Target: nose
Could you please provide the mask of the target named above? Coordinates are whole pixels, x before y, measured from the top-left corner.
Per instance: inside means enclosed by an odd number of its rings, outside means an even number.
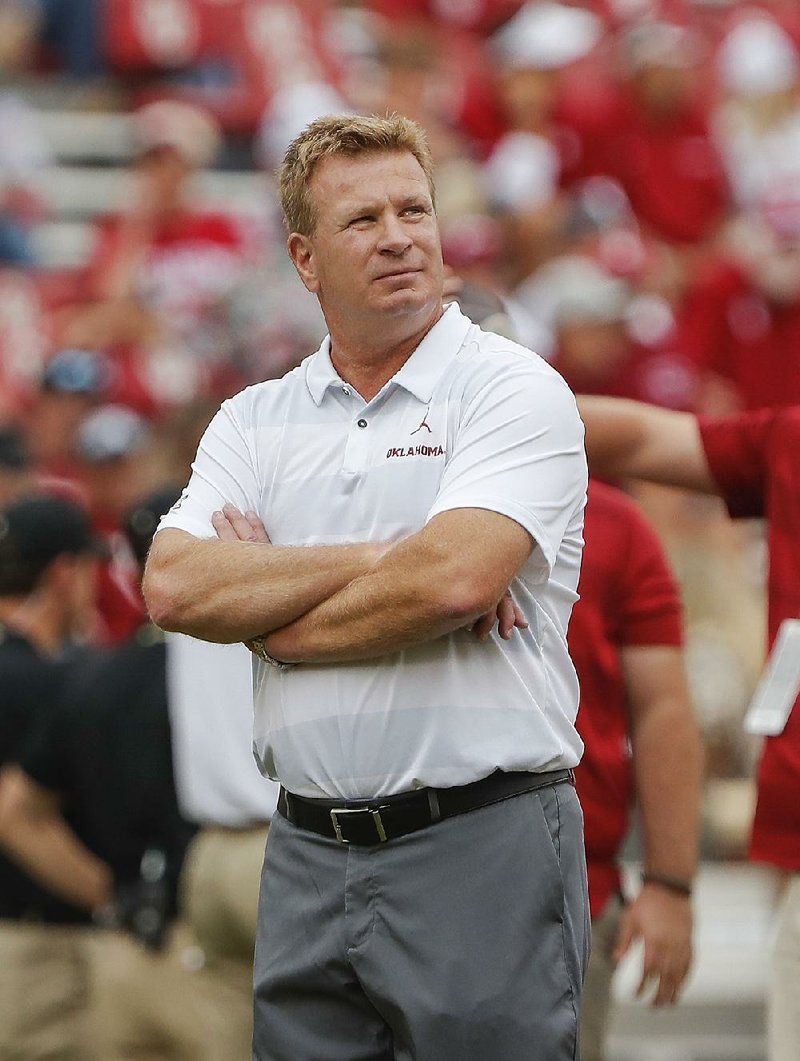
[[[380,251],[393,254],[402,254],[412,245],[412,241],[403,223],[402,219],[393,213],[383,216],[378,247]]]

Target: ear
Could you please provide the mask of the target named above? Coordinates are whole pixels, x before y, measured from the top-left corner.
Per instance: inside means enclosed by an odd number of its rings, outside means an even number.
[[[308,291],[315,294],[319,292],[319,281],[316,271],[316,266],[311,239],[297,232],[292,232],[287,241],[287,251],[301,280]]]

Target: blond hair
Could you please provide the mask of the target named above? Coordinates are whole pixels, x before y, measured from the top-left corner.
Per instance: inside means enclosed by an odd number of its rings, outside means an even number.
[[[310,193],[310,184],[316,168],[323,159],[335,156],[354,157],[372,153],[393,152],[409,152],[416,158],[424,172],[434,201],[433,163],[424,130],[416,123],[397,113],[386,117],[341,115],[323,117],[314,121],[289,145],[279,172],[280,199],[288,231],[312,236],[316,225],[316,209]]]

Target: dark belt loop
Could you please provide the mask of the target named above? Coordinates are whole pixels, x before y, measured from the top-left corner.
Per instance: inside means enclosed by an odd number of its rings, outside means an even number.
[[[431,823],[437,823],[441,818],[441,816],[439,804],[438,793],[435,789],[429,788],[427,791],[431,819]]]

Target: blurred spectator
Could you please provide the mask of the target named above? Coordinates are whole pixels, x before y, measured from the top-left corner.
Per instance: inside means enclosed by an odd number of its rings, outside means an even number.
[[[179,816],[173,779],[163,635],[145,622],[122,646],[87,660],[71,677],[52,712],[38,720],[14,767],[7,767],[0,805],[3,843],[37,882],[70,905],[77,920],[87,915],[114,931],[98,934],[94,943],[95,991],[88,1008],[94,1025],[98,1061],[118,1061],[135,1056],[140,1058],[223,1061],[223,1054],[215,1053],[202,1018],[204,1003],[199,972],[182,965],[182,934],[170,935],[177,911],[177,883],[191,829]],[[158,519],[178,494],[169,487],[139,501],[127,516],[126,527],[135,557],[141,566]]]
[[[123,528],[125,515],[135,500],[151,485],[148,452],[152,442],[152,432],[148,424],[137,414],[123,406],[109,404],[98,407],[86,416],[77,428],[75,443],[76,481],[81,489],[95,529],[107,546],[108,558],[100,565],[96,600],[100,627],[95,633],[95,640],[103,643],[120,641],[130,636],[142,622],[144,614],[139,587],[139,570]]]
[[[248,1061],[252,1056],[252,985],[259,885],[269,824],[276,807],[279,786],[260,775],[252,753],[253,709],[251,657],[242,645],[218,645],[177,634],[167,634],[167,666],[177,789],[180,808],[185,816],[200,827],[188,850],[181,887],[184,914],[204,953],[206,976],[213,987],[208,1005],[221,1061]]]
[[[691,246],[711,238],[727,214],[729,195],[722,163],[710,135],[708,110],[700,79],[707,57],[706,44],[687,22],[645,18],[622,31],[618,44],[620,81],[616,89],[606,94],[603,106],[585,107],[581,95],[562,117],[578,135],[582,144],[581,175],[604,174],[614,177],[622,185],[644,230],[674,244]]]
[[[565,79],[574,64],[587,55],[600,39],[601,23],[589,12],[551,2],[531,2],[526,5],[492,37],[491,47],[497,63],[497,89],[509,129],[494,147],[485,167],[488,194],[503,223],[506,280],[512,287],[530,275],[542,262],[563,248],[561,239],[567,206],[559,191],[565,172],[573,167],[578,146],[574,135],[560,120],[558,109]]]
[[[694,381],[690,363],[677,351],[668,307],[637,297],[631,284],[607,271],[597,262],[583,256],[569,255],[552,260],[515,292],[515,297],[532,316],[551,330],[553,344],[549,359],[576,392],[638,398],[657,404],[675,408],[690,408],[694,395]]]
[[[726,95],[715,116],[716,134],[726,166],[729,181],[739,207],[752,209],[776,181],[800,176],[800,55],[794,42],[778,24],[764,15],[754,11],[734,26],[722,42],[717,59],[722,89]]]
[[[581,1058],[585,1061],[603,1061],[610,1009],[614,967],[635,940],[644,944],[641,989],[653,988],[657,1005],[677,1002],[691,959],[692,914],[689,895],[697,861],[702,752],[685,674],[679,592],[658,539],[633,502],[615,489],[592,481],[585,516],[585,545],[579,589],[581,596],[570,622],[569,647],[582,687],[577,726],[586,748],[576,774],[576,784],[584,811],[593,947],[584,992],[581,1025]],[[619,861],[634,801],[639,809],[644,847],[645,882],[634,900],[625,907]]]
[[[73,309],[64,322],[64,341],[71,345],[112,351],[127,373],[137,376],[156,402],[187,398],[213,386],[214,370],[225,369],[235,343],[228,317],[228,303],[250,261],[244,226],[227,215],[197,211],[191,204],[191,178],[213,158],[219,143],[219,131],[210,116],[187,104],[165,101],[144,106],[133,118],[138,147],[129,210],[104,222],[85,285],[95,301]]]
[[[0,512],[0,829],[0,842],[10,850],[5,801],[14,787],[15,766],[37,726],[52,717],[71,668],[83,661],[70,659],[67,652],[77,631],[81,633],[88,620],[93,587],[93,537],[86,516],[73,504],[50,496],[15,501]],[[92,1056],[86,1023],[90,981],[88,916],[71,902],[55,896],[0,854],[0,1055],[11,1058],[60,1057],[67,1061],[85,1061]],[[60,837],[42,826],[37,832],[37,848],[60,861],[61,870],[75,888],[89,881],[101,894],[105,876],[95,863],[88,868],[88,877],[71,876],[73,850],[59,845]]]
[[[731,229],[727,248],[710,261],[689,291],[679,324],[682,349],[692,358],[704,376],[701,397],[701,406],[709,411],[783,406],[800,403],[800,173],[792,182],[774,185],[760,200],[758,209],[741,218]]]
[[[77,473],[75,461],[76,432],[83,419],[103,397],[111,378],[111,365],[104,356],[87,350],[61,350],[48,361],[43,370],[37,389],[29,396],[24,415],[24,424],[33,463],[38,475],[51,478],[73,480]]]

